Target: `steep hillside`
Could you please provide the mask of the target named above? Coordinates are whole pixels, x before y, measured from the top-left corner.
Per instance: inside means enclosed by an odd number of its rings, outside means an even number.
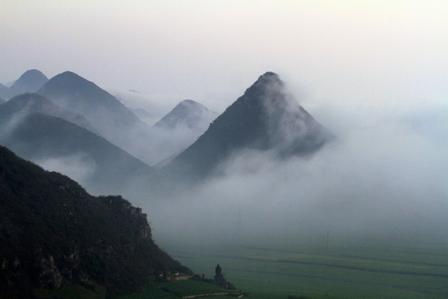
[[[150,278],[165,272],[177,271],[188,273],[190,271],[168,256],[153,242],[146,215],[119,196],[92,197],[75,182],[63,175],[53,172],[46,172],[36,165],[21,159],[4,147],[0,147],[0,286],[0,298],[33,298],[37,290],[58,290],[77,285],[94,292],[99,292],[106,289],[107,296],[131,292],[140,289]]]
[[[324,145],[329,136],[328,132],[302,107],[296,101],[288,92],[285,86],[276,73],[268,72],[258,78],[253,85],[210,125],[209,129],[194,143],[164,168],[167,173],[185,177],[203,176],[213,171],[217,166],[231,155],[239,151],[249,149],[274,152],[277,156],[282,158],[294,155],[306,155],[314,152]]]

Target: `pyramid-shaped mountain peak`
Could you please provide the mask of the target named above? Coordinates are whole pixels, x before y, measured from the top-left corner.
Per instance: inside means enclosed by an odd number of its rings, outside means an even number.
[[[275,152],[282,157],[311,154],[323,146],[329,137],[328,133],[289,93],[286,86],[276,73],[268,72],[261,76],[246,91],[215,120],[201,137],[168,165],[168,170],[183,173],[204,175],[212,171],[215,166],[239,151],[248,149]]]
[[[279,75],[273,72],[266,72],[260,76],[250,88],[267,88],[275,86],[284,86],[284,82],[280,79]]]

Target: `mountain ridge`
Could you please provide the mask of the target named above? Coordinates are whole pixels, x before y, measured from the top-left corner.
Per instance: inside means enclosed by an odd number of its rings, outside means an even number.
[[[70,71],[66,71],[55,76],[48,81],[38,92],[46,97],[62,108],[81,115],[86,118],[97,133],[110,142],[122,148],[131,154],[148,163],[146,155],[147,150],[146,142],[150,137],[148,133],[150,126],[140,119],[114,96],[94,83]]]
[[[23,157],[41,165],[48,165],[47,167],[54,168],[76,177],[89,191],[98,194],[113,192],[121,194],[127,190],[128,186],[141,176],[146,176],[152,174],[152,168],[143,162],[102,137],[86,129],[58,117],[37,113],[32,113],[11,123],[0,119],[0,129],[7,128],[7,133],[0,134],[0,143],[7,146]]]
[[[24,93],[35,92],[43,86],[48,80],[45,74],[39,70],[35,69],[31,69],[26,71],[13,83],[9,89],[11,96],[15,96]]]
[[[39,94],[35,93],[25,93],[13,97],[4,104],[0,106],[0,118],[7,119],[14,117],[19,117],[19,113],[22,116],[34,113],[40,113],[61,118],[94,132],[95,131],[86,119],[82,116],[63,109],[56,105],[51,101]]]
[[[54,98],[55,103],[61,102],[62,106],[72,107],[72,109],[77,110],[82,108],[91,109],[95,108],[91,106],[93,100],[103,105],[114,105],[116,109],[121,109],[126,116],[124,118],[125,121],[134,122],[138,121],[138,118],[124,106],[121,102],[108,92],[97,85],[93,82],[88,80],[73,72],[69,71],[65,71],[52,77],[48,82],[39,89],[38,94],[47,95],[50,99]],[[73,92],[75,94],[69,94],[69,92]],[[77,103],[73,101],[79,101]]]
[[[251,149],[265,151],[270,150],[275,152],[280,157],[287,157],[295,155],[307,155],[319,150],[329,138],[330,135],[327,130],[314,119],[288,92],[284,83],[275,72],[267,72],[262,75],[232,104],[220,115],[216,118],[207,131],[203,134],[188,148],[164,168],[167,173],[179,173],[183,176],[196,176],[203,177],[213,172],[219,164],[223,162],[233,154],[244,149]]]

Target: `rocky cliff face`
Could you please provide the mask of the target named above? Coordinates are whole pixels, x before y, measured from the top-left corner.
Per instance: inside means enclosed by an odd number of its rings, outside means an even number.
[[[151,236],[151,230],[144,213],[119,196],[110,196],[94,197],[85,192],[77,183],[62,175],[52,172],[47,172],[35,165],[19,158],[4,147],[0,148],[0,298],[33,298],[35,289],[60,289],[68,285],[80,285],[88,289],[105,288],[108,295],[126,293],[137,289],[149,279],[163,272],[177,271],[187,273],[191,272],[171,258],[154,243]]]

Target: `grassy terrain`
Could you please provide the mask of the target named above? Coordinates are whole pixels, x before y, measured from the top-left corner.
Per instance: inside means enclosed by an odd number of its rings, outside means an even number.
[[[121,296],[115,299],[177,299],[196,295],[225,293],[238,294],[240,292],[226,290],[216,285],[206,282],[191,280],[187,280],[183,281],[163,282],[149,282],[142,291],[127,295]],[[104,299],[106,295],[104,288],[98,287],[96,291],[86,289],[80,286],[69,285],[60,289],[52,290],[39,289],[34,292],[37,298],[42,299],[77,299],[81,298],[86,299]],[[231,296],[224,295],[220,296],[212,295],[214,296],[201,296],[200,299],[210,299],[231,298]]]
[[[239,294],[239,291],[230,291],[213,284],[200,281],[190,280],[183,281],[165,282],[153,283],[149,283],[142,292],[131,294],[126,296],[122,296],[117,299],[174,299],[183,298],[187,296],[222,293],[230,293]],[[229,296],[224,296],[199,297],[203,299],[212,298],[216,299],[223,298],[229,299]]]
[[[204,273],[208,276],[212,275],[213,267],[217,262],[222,265],[225,276],[239,288],[250,294],[250,298],[287,299],[289,295],[299,298],[392,298],[397,299],[448,298],[448,251],[446,246],[430,244],[418,244],[418,246],[393,246],[389,244],[373,245],[349,245],[330,246],[276,245],[269,247],[246,246],[224,247],[192,247],[169,244],[166,248],[178,259],[198,273]]]
[[[244,245],[234,246],[199,246],[185,245],[164,244],[174,256],[198,274],[204,273],[208,278],[213,276],[214,266],[218,263],[223,267],[224,275],[240,289],[249,294],[248,298],[267,299],[304,299],[369,298],[399,299],[448,298],[448,247],[443,244],[414,243],[413,245],[385,243],[367,244],[333,244],[329,246],[271,243],[271,246]],[[122,297],[118,299],[173,299],[200,294],[220,293],[224,290],[215,285],[199,281],[190,280],[149,284],[141,292]],[[42,289],[39,298],[88,298],[97,299],[104,298],[102,292],[94,292],[72,286],[70,289],[60,290],[56,293],[46,294]],[[230,298],[227,296],[200,297],[206,299]]]

